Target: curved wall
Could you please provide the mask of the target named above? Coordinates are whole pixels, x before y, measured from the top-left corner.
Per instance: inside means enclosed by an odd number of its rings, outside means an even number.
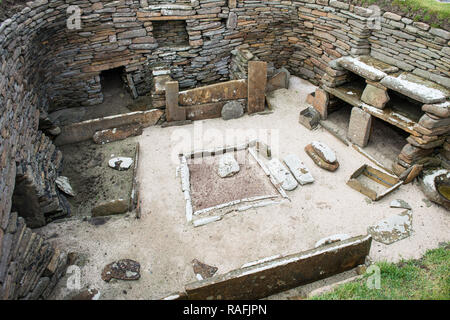
[[[380,29],[373,29],[374,11],[333,0],[256,1],[250,0],[205,0],[177,1],[123,0],[117,1],[95,0],[38,0],[28,4],[23,10],[0,24],[0,275],[0,298],[47,297],[52,287],[64,269],[66,258],[48,247],[42,239],[25,226],[24,220],[11,212],[12,196],[18,177],[25,179],[39,199],[40,209],[52,213],[64,210],[64,199],[55,188],[54,182],[61,162],[61,155],[48,138],[38,130],[39,116],[56,109],[82,105],[95,105],[103,100],[99,75],[101,71],[123,66],[141,96],[150,91],[152,71],[160,67],[170,67],[173,79],[180,81],[180,87],[192,87],[229,79],[229,66],[231,51],[237,47],[247,48],[262,60],[274,62],[277,67],[286,66],[291,73],[307,79],[316,84],[329,81],[326,72],[334,72],[328,66],[329,62],[344,55],[371,55],[449,87],[450,55],[449,45],[450,33],[394,14],[381,12]],[[170,44],[171,31],[167,29],[167,39],[152,36],[155,22],[161,30],[167,20],[184,21],[189,43],[176,46]],[[81,10],[81,29],[68,29],[67,21],[70,16],[66,9],[71,5],[77,5]]]

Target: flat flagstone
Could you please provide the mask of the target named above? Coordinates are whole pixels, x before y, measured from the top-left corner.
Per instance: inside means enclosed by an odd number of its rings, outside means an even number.
[[[409,210],[407,210],[398,215],[394,215],[386,219],[381,220],[376,224],[372,226],[368,227],[368,233],[372,236],[374,240],[388,245],[398,241],[406,238],[410,236],[412,229],[412,212]]]
[[[444,102],[448,98],[450,94],[449,90],[435,83],[410,73],[404,72],[397,76],[387,76],[380,81],[382,85],[388,88],[420,102],[427,104],[432,104]]]

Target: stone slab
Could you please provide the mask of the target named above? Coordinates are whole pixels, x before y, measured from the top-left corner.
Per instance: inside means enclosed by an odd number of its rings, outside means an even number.
[[[121,126],[129,124],[137,123],[143,127],[147,127],[156,124],[164,112],[160,110],[154,109],[152,110],[135,112],[100,118],[85,121],[61,127],[61,133],[55,140],[55,144],[58,146],[73,143],[90,140],[97,131]]]
[[[390,99],[388,94],[386,90],[379,88],[370,84],[367,84],[365,89],[361,97],[361,101],[377,108],[382,109],[386,106]]]
[[[267,78],[267,63],[262,61],[249,61],[248,64],[248,113],[251,114],[256,112],[260,112],[264,111],[265,107],[265,93]]]
[[[342,58],[338,59],[338,64],[342,67],[366,79],[373,81],[379,81],[385,77],[388,73],[397,72],[398,68],[387,64],[381,61],[369,56],[362,56],[354,58],[354,57],[347,56]]]
[[[372,125],[372,116],[368,113],[357,107],[353,107],[352,109],[347,136],[350,141],[361,147],[367,146],[370,136]]]
[[[294,176],[297,181],[302,185],[304,185],[315,182],[314,181],[314,179],[309,170],[299,158],[294,154],[288,154],[283,160],[286,165]]]
[[[180,106],[191,106],[200,104],[213,103],[225,101],[230,100],[245,99],[247,96],[247,82],[244,78],[240,80],[233,80],[225,82],[215,84],[193,89],[183,91],[179,92],[178,102]]]
[[[404,72],[397,76],[387,76],[381,80],[381,84],[390,89],[400,93],[410,98],[426,104],[433,104],[445,102],[445,101],[450,95],[450,91],[442,86],[430,81],[410,73]]]
[[[189,300],[223,299],[227,300],[244,299],[260,299],[276,293],[309,283],[349,270],[363,263],[370,250],[372,238],[368,235],[356,237],[292,255],[261,263],[248,267],[234,270],[222,275],[191,283],[184,286]]]
[[[398,215],[394,215],[386,219],[383,219],[373,226],[368,227],[368,233],[371,234],[374,240],[388,245],[398,241],[406,238],[410,236],[412,229],[412,211],[407,210]]]
[[[186,109],[180,108],[178,103],[179,85],[177,81],[167,81],[166,84],[165,96],[166,100],[166,116],[167,122],[176,121],[181,121],[186,120]]]

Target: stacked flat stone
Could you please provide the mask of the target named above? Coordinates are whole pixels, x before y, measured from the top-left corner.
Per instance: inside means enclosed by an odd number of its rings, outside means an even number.
[[[372,123],[372,115],[402,129],[410,134],[404,147],[395,162],[392,169],[399,176],[408,169],[415,164],[422,164],[433,153],[435,148],[442,146],[450,129],[450,117],[449,105],[450,91],[446,87],[411,73],[403,72],[398,68],[370,56],[353,57],[347,56],[335,60],[330,64],[335,69],[347,74],[347,80],[339,85],[331,87],[323,84],[321,89],[316,90],[314,97],[309,97],[313,105],[320,114],[322,118],[326,118],[330,107],[330,101],[336,97],[353,106],[347,137],[362,148],[368,144]],[[416,113],[415,108],[425,112],[419,119],[415,119],[413,115],[406,116],[394,108],[399,103],[407,104],[407,109],[402,112]],[[397,95],[403,96],[403,103],[396,100],[390,105],[391,97],[389,92],[397,93]],[[354,78],[355,74],[361,78]]]
[[[162,67],[159,67],[154,69],[152,73],[153,75],[153,80],[151,93],[152,103],[152,108],[161,108],[165,107],[166,103],[165,98],[165,86],[166,82],[172,81],[172,77],[170,75],[170,69]]]
[[[0,257],[0,300],[15,299],[35,300],[40,298],[47,299],[50,295],[60,278],[65,275],[67,264],[67,254],[55,248],[39,235],[27,227],[24,219],[13,212],[10,215],[6,225],[5,231],[0,231],[0,242],[3,242],[2,247],[2,254]]]
[[[33,157],[28,158],[27,161],[19,164],[16,169],[16,185],[20,184],[22,189],[28,191],[30,198],[19,200],[27,203],[19,203],[18,199],[15,200],[15,206],[20,205],[29,210],[30,216],[27,212],[23,213],[28,227],[40,227],[55,219],[66,215],[70,212],[70,208],[64,195],[60,192],[56,186],[55,180],[59,176],[62,162],[62,153],[54,147],[50,139],[39,131],[33,143]],[[37,201],[29,201],[32,197]]]
[[[248,79],[248,61],[258,61],[259,59],[248,50],[244,49],[236,49],[231,51],[232,57],[230,67],[230,79],[236,80],[241,79]]]

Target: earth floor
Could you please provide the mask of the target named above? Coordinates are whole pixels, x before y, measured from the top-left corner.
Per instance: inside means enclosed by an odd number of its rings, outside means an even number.
[[[185,284],[196,281],[191,262],[195,259],[218,268],[217,274],[222,274],[240,267],[246,263],[271,256],[292,254],[312,248],[319,239],[335,234],[345,233],[351,236],[366,234],[367,227],[402,210],[390,208],[389,203],[395,199],[401,199],[409,203],[413,210],[413,231],[410,237],[389,245],[373,241],[370,256],[371,261],[385,260],[395,262],[403,258],[419,258],[427,249],[436,248],[440,243],[449,241],[449,214],[445,209],[427,201],[416,184],[405,185],[375,203],[345,184],[353,172],[364,164],[374,165],[351,146],[347,146],[323,128],[310,131],[298,123],[299,112],[305,108],[305,97],[316,88],[310,83],[292,76],[289,90],[282,89],[277,92],[278,105],[271,114],[249,116],[227,121],[216,119],[195,122],[186,126],[162,128],[158,126],[146,128],[138,140],[140,144],[140,156],[138,172],[142,214],[141,219],[135,219],[132,214],[116,216],[103,225],[96,225],[77,219],[50,224],[39,230],[66,251],[81,252],[81,285],[86,288],[95,288],[101,291],[101,299],[157,299],[183,289]],[[267,207],[256,208],[230,215],[219,221],[195,228],[186,222],[185,203],[177,170],[179,164],[178,153],[238,144],[255,137],[272,145],[272,155],[281,159],[292,152],[307,165],[316,181],[312,184],[301,186],[287,194],[291,200]],[[135,260],[141,263],[141,278],[137,281],[118,281],[104,282],[100,277],[103,267],[113,261],[126,258]],[[314,140],[324,142],[336,152],[340,167],[334,174],[317,167],[304,151],[305,146]],[[296,290],[309,292],[355,275],[353,270]],[[53,296],[54,299],[64,299],[75,293],[67,288],[68,275],[61,280]],[[273,298],[289,298],[285,293]]]

